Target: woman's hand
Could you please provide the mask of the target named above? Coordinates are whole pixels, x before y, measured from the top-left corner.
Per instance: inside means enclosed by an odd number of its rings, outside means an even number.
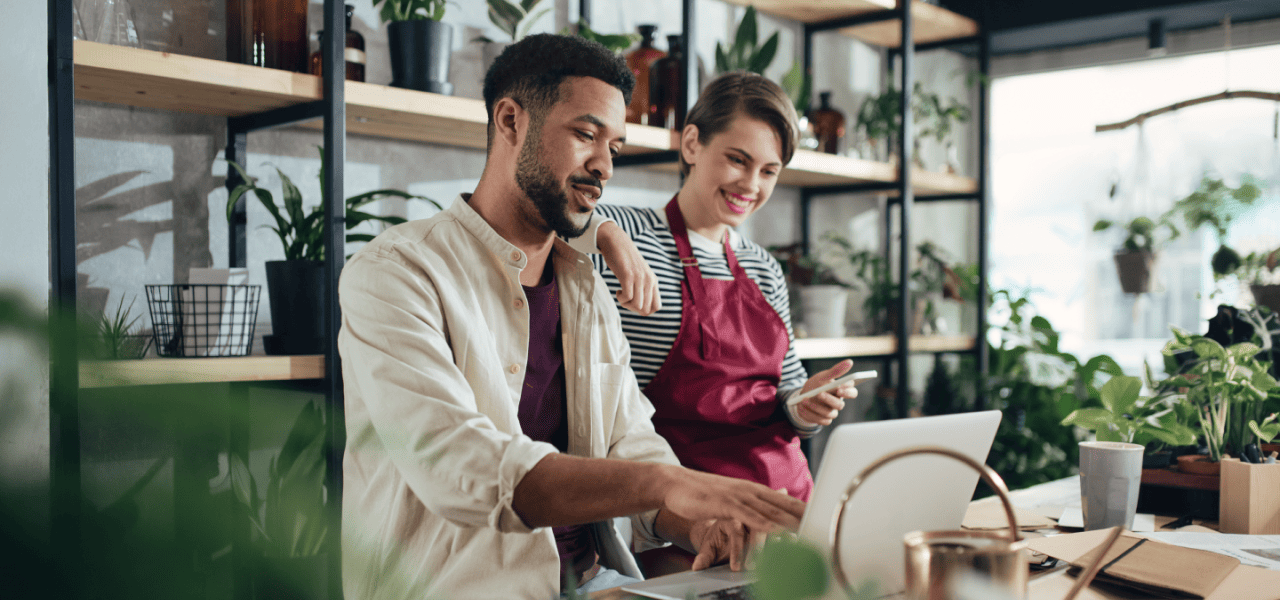
[[[850,381],[828,391],[802,401],[796,407],[797,415],[805,421],[824,426],[830,425],[845,406],[844,399],[852,399],[857,397],[856,383]],[[853,361],[846,359],[829,368],[814,375],[806,382],[799,393],[803,393],[826,384],[848,372],[852,367]]]
[[[631,239],[616,223],[610,221],[602,224],[597,231],[597,245],[607,265],[621,283],[617,298],[619,305],[643,316],[648,316],[661,308],[657,276],[644,259]]]

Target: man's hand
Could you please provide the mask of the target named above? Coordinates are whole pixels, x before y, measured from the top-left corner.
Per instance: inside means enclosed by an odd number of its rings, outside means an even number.
[[[691,527],[689,534],[691,543],[697,554],[691,568],[695,571],[704,569],[728,560],[731,570],[736,571],[742,570],[745,558],[754,541],[751,530],[736,520],[711,520],[695,522]]]
[[[782,529],[797,530],[806,504],[790,496],[754,482],[674,467],[664,487],[662,508],[690,522],[717,520],[737,521],[754,532],[766,533]]]
[[[638,250],[633,241],[616,223],[610,221],[602,224],[597,231],[597,246],[610,270],[614,273],[621,285],[616,299],[621,306],[643,316],[650,315],[661,308],[657,277]]]
[[[802,401],[796,407],[798,416],[808,422],[824,426],[830,425],[845,405],[844,399],[856,398],[858,393],[855,382],[849,381],[835,388]],[[816,374],[809,379],[798,393],[803,393],[826,384],[848,372],[853,364],[851,360],[844,360],[830,368]]]

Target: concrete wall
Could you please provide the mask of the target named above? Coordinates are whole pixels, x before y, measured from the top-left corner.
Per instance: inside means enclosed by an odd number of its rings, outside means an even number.
[[[0,56],[6,56],[5,83],[0,89],[0,131],[4,132],[0,148],[0,180],[6,183],[0,197],[0,255],[0,294],[13,294],[39,311],[46,308],[49,296],[48,189],[48,120],[46,6],[43,2],[8,3],[2,10],[8,31],[0,40]],[[0,331],[0,503],[7,505],[12,493],[24,494],[26,503],[16,506],[27,516],[21,523],[40,536],[47,526],[47,488],[49,477],[49,439],[48,364],[41,347]]]

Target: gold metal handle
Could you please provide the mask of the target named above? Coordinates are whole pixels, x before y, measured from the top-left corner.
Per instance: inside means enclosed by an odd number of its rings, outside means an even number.
[[[997,472],[959,452],[947,448],[930,446],[922,446],[903,449],[885,455],[870,464],[859,474],[853,478],[840,500],[833,517],[833,525],[828,530],[832,532],[829,542],[831,548],[834,572],[840,585],[846,589],[851,585],[844,572],[841,562],[839,547],[843,525],[842,518],[846,505],[860,485],[874,472],[889,462],[908,456],[922,454],[936,454],[956,459],[977,471],[990,488],[994,490],[1002,502],[1009,524],[1009,543],[1015,543],[1019,540],[1017,524],[1012,505],[1008,497],[1007,487]]]

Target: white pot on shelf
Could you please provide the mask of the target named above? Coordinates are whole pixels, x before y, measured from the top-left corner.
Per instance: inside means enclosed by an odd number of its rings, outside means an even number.
[[[800,291],[805,329],[810,337],[821,338],[837,338],[845,336],[845,318],[848,295],[848,288],[836,285],[815,285],[802,287]]]

